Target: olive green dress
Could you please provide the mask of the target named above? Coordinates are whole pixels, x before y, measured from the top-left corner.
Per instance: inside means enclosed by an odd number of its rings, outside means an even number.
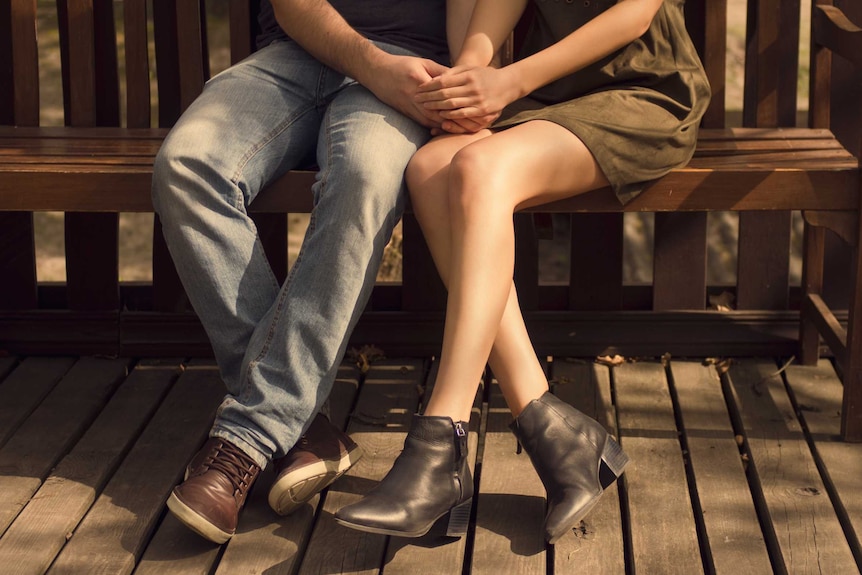
[[[548,120],[569,129],[583,141],[595,157],[621,202],[628,202],[640,192],[646,183],[689,161],[695,149],[698,125],[710,99],[710,89],[701,63],[685,27],[683,11],[684,0],[664,0],[648,31],[634,42],[591,65],[543,87],[506,107],[494,127],[502,128],[537,119]],[[617,0],[533,0],[536,6],[535,17],[526,35],[521,56],[532,54],[558,41],[614,4]]]

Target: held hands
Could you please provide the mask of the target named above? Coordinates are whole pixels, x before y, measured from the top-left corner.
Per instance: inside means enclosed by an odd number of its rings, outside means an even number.
[[[448,68],[431,60],[415,57],[384,54],[382,59],[373,68],[363,82],[379,99],[425,126],[433,129],[439,129],[444,120],[440,112],[432,108],[427,108],[415,98],[418,87],[428,83],[435,77],[445,73]]]
[[[503,108],[520,96],[517,85],[512,77],[510,69],[481,66],[457,66],[450,69],[419,86],[414,100],[426,110],[438,113],[443,120],[441,127],[442,131],[453,133],[467,133],[476,132],[489,126],[498,118]]]

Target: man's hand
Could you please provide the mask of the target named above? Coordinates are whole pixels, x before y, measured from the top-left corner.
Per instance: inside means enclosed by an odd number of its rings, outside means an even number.
[[[379,99],[425,126],[432,128],[440,128],[443,118],[439,111],[424,106],[416,98],[417,89],[435,77],[445,73],[448,68],[431,60],[409,56],[402,56],[382,53],[380,57],[366,74],[356,79],[374,93]]]
[[[443,130],[456,133],[477,131],[487,127],[498,117],[505,106],[520,97],[519,86],[506,68],[459,66],[451,69],[420,86],[415,99],[427,110],[437,112],[444,119]]]

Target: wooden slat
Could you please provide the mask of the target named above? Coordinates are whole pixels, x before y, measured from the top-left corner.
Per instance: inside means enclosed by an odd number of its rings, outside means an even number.
[[[176,0],[176,14],[177,38],[180,87],[180,101],[181,109],[185,110],[200,93],[208,76],[208,60],[205,56],[203,39],[204,29],[202,25],[201,0]]]
[[[179,362],[152,362],[136,366],[73,449],[56,467],[27,506],[0,540],[0,563],[13,572],[24,573],[42,573],[46,571],[81,519],[86,513],[131,444],[146,424],[179,372]]]
[[[0,389],[0,446],[1,448],[16,431],[21,423],[32,413],[75,363],[75,359],[68,357],[60,358],[28,358],[18,365],[13,372],[3,379],[3,383]]]
[[[797,78],[799,74],[799,64],[800,14],[801,4],[800,0],[781,0],[777,19],[773,13],[771,20],[777,20],[780,32],[777,39],[778,69],[777,123],[782,126],[792,126],[796,125],[797,109]]]
[[[737,309],[786,309],[788,304],[789,290],[789,273],[791,214],[787,212],[753,213],[741,212],[739,219],[739,228]]]
[[[808,114],[808,126],[812,128],[828,128],[832,125],[830,115],[831,109],[831,61],[832,55],[831,51],[824,47],[819,39],[821,35],[816,31],[818,6],[826,4],[828,0],[817,0],[812,1],[810,17],[812,25],[810,43],[809,91]]]
[[[819,346],[820,338],[818,325],[814,322],[806,302],[808,296],[821,294],[823,287],[823,273],[825,238],[825,229],[813,226],[806,221],[803,234],[803,262],[802,277],[803,299],[800,305],[800,346],[799,353],[801,362],[806,365],[813,365],[819,357]]]
[[[859,488],[859,479],[862,474],[862,444],[845,442],[840,438],[841,426],[842,385],[829,360],[822,360],[815,366],[790,365],[787,370],[787,382],[793,394],[795,405],[799,411],[812,440],[816,454],[825,471],[821,473],[828,488],[838,499],[834,504],[848,536],[849,544],[858,564],[862,558],[859,536],[862,532],[862,492]],[[856,536],[851,536],[851,528]]]
[[[778,127],[778,105],[780,60],[782,56],[779,52],[780,18],[775,16],[781,13],[779,0],[749,0],[746,36],[747,40],[745,60],[745,89],[743,115],[743,122],[745,126],[770,127]]]
[[[15,98],[14,93],[13,55],[11,2],[3,1],[0,5],[0,125],[14,125]]]
[[[39,73],[36,31],[36,0],[13,0],[3,4],[0,20],[0,34],[4,35],[0,49],[0,62],[3,88],[0,92],[0,104],[4,108],[0,115],[0,122],[24,126],[36,126],[39,122]],[[36,307],[36,263],[32,214],[24,213],[0,214],[0,246],[0,275],[6,279],[0,289],[0,299],[6,309],[23,309]]]
[[[0,285],[0,309],[32,309],[37,307],[37,280],[33,214],[29,212],[0,212],[0,275],[4,280]]]
[[[859,225],[855,247],[851,250],[848,286],[855,286],[851,293],[848,313],[847,346],[842,367],[844,376],[844,395],[842,415],[842,436],[849,441],[862,441],[862,291],[859,283],[862,279],[862,225]]]
[[[94,66],[96,88],[94,104],[96,108],[95,113],[95,124],[103,126],[120,126],[119,78],[117,56],[117,39],[113,7],[113,0],[93,0]]]
[[[66,274],[70,309],[92,311],[106,311],[119,309],[119,259],[118,246],[119,222],[117,214],[65,213]]]
[[[329,490],[299,570],[300,574],[345,572],[360,573],[376,573],[382,564],[388,537],[344,528],[335,523],[333,516],[336,510],[357,500],[387,473],[402,448],[412,415],[416,411],[419,399],[418,388],[423,376],[422,362],[410,361],[384,360],[373,364],[367,373],[348,427],[349,434],[363,449],[365,453],[362,459],[336,483]]]
[[[751,360],[734,362],[729,373],[735,400],[741,413],[745,437],[764,497],[786,570],[790,573],[818,572],[827,573],[849,573],[857,569],[846,539],[828,497],[775,363],[771,361]]]
[[[672,404],[663,367],[657,363],[631,363],[613,367],[621,445],[631,459],[624,476],[628,496],[634,566],[637,572],[690,575],[703,572],[694,519]]]
[[[169,571],[173,575],[210,575],[223,550],[223,546],[216,545],[196,534],[178,520],[172,513],[168,512],[165,515],[143,554],[134,572],[137,575],[162,575]],[[258,480],[266,478],[262,476]]]
[[[844,361],[847,353],[847,332],[834,315],[832,311],[818,294],[810,294],[800,304],[806,318],[816,325],[820,334],[832,352],[839,361]]]
[[[0,354],[0,385],[2,385],[3,381],[8,374],[18,365],[18,358],[13,356],[4,355]]]
[[[571,236],[569,302],[570,309],[585,310],[612,310],[621,308],[622,298],[622,277],[623,217],[617,214],[572,214],[571,219]],[[620,203],[614,196],[613,201]]]
[[[681,309],[704,309],[706,304],[707,236],[707,212],[695,213],[656,213],[655,218],[654,265],[653,280],[653,308],[658,310]]]
[[[547,560],[544,540],[545,490],[526,452],[517,453],[517,440],[508,427],[513,419],[498,385],[494,383],[490,389],[486,427],[482,454],[473,556],[481,559],[473,562],[471,573],[478,575],[509,573],[544,574]]]
[[[113,360],[85,358],[79,360],[13,435],[0,451],[0,532],[5,531],[57,462],[78,439],[102,408],[110,395],[126,373],[129,360]]]
[[[254,50],[253,22],[256,18],[258,6],[256,6],[257,2],[251,2],[248,0],[234,0],[229,6],[230,41],[231,63],[236,63],[248,56]]]
[[[769,573],[772,569],[769,556],[748,486],[743,464],[721,388],[721,383],[714,367],[691,361],[671,361],[670,367],[679,404],[692,470],[696,483],[696,492],[700,505],[708,543],[710,562],[716,574],[750,573]]]
[[[96,125],[96,95],[94,29],[93,0],[70,0],[59,4],[61,49],[65,54],[65,61],[63,66],[64,98],[67,124],[80,127]]]
[[[12,82],[6,85],[14,89],[12,104],[14,124],[24,126],[36,126],[39,122],[39,73],[36,30],[36,0],[12,0],[11,3],[5,3],[11,10],[9,39],[11,44],[12,56],[6,65],[11,65]]]
[[[533,218],[528,214],[519,213],[514,215],[515,243],[515,257],[514,278],[519,304],[522,310],[535,310],[539,307],[538,295],[539,273],[538,241],[537,232],[534,226]]]
[[[614,483],[605,492],[597,504],[584,519],[581,526],[575,530],[574,536],[563,537],[554,545],[554,557],[553,574],[573,573],[616,574],[625,572],[625,558],[618,483]],[[617,435],[616,418],[611,395],[609,367],[595,363],[577,362],[556,358],[552,365],[555,395],[601,423],[613,435]]]
[[[126,94],[126,125],[131,128],[148,128],[151,122],[150,83],[149,54],[147,24],[147,0],[127,0],[123,5]]]
[[[414,215],[407,213],[402,220],[402,283],[404,287],[402,299],[402,309],[407,310],[425,311],[445,309],[447,298],[447,291],[438,273],[418,223]]]
[[[130,573],[142,551],[158,518],[164,512],[164,503],[170,491],[181,477],[185,466],[204,440],[216,408],[224,394],[224,386],[214,366],[191,366],[186,369],[106,487],[52,566],[50,573]]]
[[[181,106],[179,61],[177,34],[177,9],[175,0],[152,0],[153,30],[156,67],[158,74],[158,126],[166,128],[173,126],[184,108]]]
[[[698,52],[707,75],[712,93],[712,97],[702,122],[704,127],[719,128],[725,125],[726,48],[727,39],[727,0],[689,0],[685,6],[686,26]]]

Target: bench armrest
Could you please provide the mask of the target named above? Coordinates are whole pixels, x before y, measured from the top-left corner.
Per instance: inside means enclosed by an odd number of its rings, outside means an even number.
[[[823,5],[818,5],[813,13],[813,22],[812,31],[814,43],[825,47],[852,62],[858,67],[862,67],[862,29],[849,20],[841,10],[833,6]]]

